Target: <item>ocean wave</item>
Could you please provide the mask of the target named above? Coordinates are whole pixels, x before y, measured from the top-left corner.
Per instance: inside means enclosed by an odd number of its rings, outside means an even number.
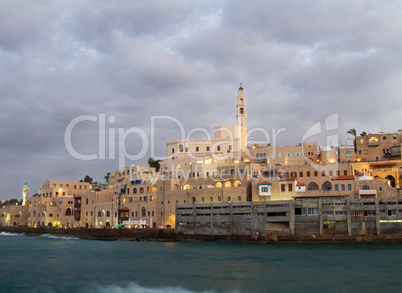
[[[23,233],[15,233],[5,232],[1,232],[0,235],[3,236],[25,236],[25,234]]]
[[[200,292],[200,291],[193,291],[179,287],[168,287],[150,288],[139,285],[135,283],[131,283],[126,287],[116,285],[112,285],[104,287],[93,288],[93,291],[86,290],[86,292],[95,293],[128,293],[126,292],[135,293],[191,293]],[[240,291],[236,290],[234,291],[226,291],[229,293],[240,293]],[[203,293],[213,293],[216,291],[207,291],[201,291]]]
[[[42,234],[38,237],[43,237],[53,239],[69,239],[73,240],[78,239],[80,238],[65,236],[57,236],[50,234]]]

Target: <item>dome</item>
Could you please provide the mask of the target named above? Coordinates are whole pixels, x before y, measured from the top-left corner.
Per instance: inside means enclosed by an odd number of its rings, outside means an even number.
[[[362,176],[356,180],[374,180],[369,176],[366,175]]]

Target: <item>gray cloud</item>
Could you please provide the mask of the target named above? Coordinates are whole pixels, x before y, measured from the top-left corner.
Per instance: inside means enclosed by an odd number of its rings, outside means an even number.
[[[395,131],[402,128],[400,121],[402,101],[399,96],[402,91],[402,41],[399,35],[402,19],[400,1],[335,1],[227,1],[219,2],[157,1],[152,4],[136,1],[21,1],[0,2],[0,140],[0,158],[3,174],[0,184],[0,199],[20,198],[23,182],[29,182],[32,193],[36,192],[41,182],[47,179],[78,180],[88,174],[101,182],[105,173],[118,170],[118,159],[80,161],[69,155],[64,143],[64,132],[70,121],[81,115],[114,116],[117,122],[106,124],[106,130],[137,127],[150,134],[151,116],[167,115],[177,118],[184,126],[187,133],[195,127],[203,127],[212,133],[214,125],[235,123],[237,88],[242,81],[247,95],[248,127],[263,127],[271,134],[272,129],[287,128],[279,137],[279,145],[291,145],[301,141],[304,131],[317,122],[334,113],[339,115],[339,135],[342,143],[346,141],[346,131],[353,127],[359,131]],[[73,146],[87,155],[98,151],[98,125],[93,122],[83,122],[74,129]],[[159,120],[156,126],[155,155],[164,155],[166,141],[180,139],[178,126],[171,122]],[[134,135],[129,135],[125,145],[130,154],[137,154],[141,148],[141,141]],[[146,164],[150,152],[143,159],[126,164]]]

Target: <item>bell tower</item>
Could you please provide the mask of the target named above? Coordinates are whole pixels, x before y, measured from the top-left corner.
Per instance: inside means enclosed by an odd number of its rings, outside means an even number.
[[[26,183],[25,182],[22,193],[23,195],[23,199],[22,206],[28,205],[27,204],[29,192],[28,184]]]
[[[247,106],[245,102],[244,87],[243,89],[242,84],[241,82],[239,90],[238,88],[237,105],[237,113],[236,118],[237,116],[238,137],[240,140],[241,151],[243,151],[244,152],[247,146],[247,130],[246,119],[247,121],[246,106]]]

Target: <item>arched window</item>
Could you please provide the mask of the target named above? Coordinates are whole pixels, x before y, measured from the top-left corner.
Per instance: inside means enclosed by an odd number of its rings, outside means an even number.
[[[53,214],[51,213],[50,212],[49,217],[53,217]]]
[[[89,201],[87,197],[86,202],[87,206],[88,205]]]
[[[110,217],[110,213],[109,209],[106,213],[106,216],[109,217]]]
[[[319,189],[318,185],[314,182],[312,182],[308,184],[307,189],[308,190],[317,190]]]
[[[231,175],[235,175],[235,169],[231,169]]]
[[[179,185],[177,184],[174,185],[174,190],[179,190]]]
[[[258,152],[256,155],[256,160],[259,161],[260,159],[260,154]]]
[[[144,193],[144,188],[142,186],[140,189],[140,193]]]
[[[229,175],[230,173],[230,172],[227,168],[225,171],[225,175]]]
[[[231,187],[231,182],[230,181],[226,181],[225,183],[225,187]]]
[[[142,217],[145,217],[146,215],[146,208],[144,207],[142,207]]]
[[[266,160],[267,156],[266,157],[266,153],[263,153],[263,159]]]
[[[322,190],[327,191],[331,191],[332,189],[332,185],[329,181],[325,181],[327,182],[324,182],[322,186]]]
[[[196,203],[196,198],[194,197],[192,197],[192,204],[196,204],[197,202]]]
[[[183,146],[181,143],[179,146],[179,152],[183,152]]]
[[[222,183],[221,182],[217,182],[215,186],[217,188],[221,188],[222,187]]]
[[[66,211],[65,215],[67,216],[71,216],[72,215],[72,211],[71,208],[67,208]]]
[[[243,99],[240,99],[240,104],[243,104],[244,100],[243,102]]]
[[[101,211],[98,211],[98,217],[101,217]]]
[[[137,194],[137,188],[134,188],[133,191],[134,194]]]
[[[234,187],[240,187],[241,185],[241,181],[237,180],[234,182]]]
[[[244,114],[244,108],[240,108],[240,114]]]
[[[363,188],[363,190],[369,190],[370,189],[368,185],[364,185]]]
[[[190,185],[188,184],[187,184],[183,186],[183,190],[189,190],[190,189]]]

